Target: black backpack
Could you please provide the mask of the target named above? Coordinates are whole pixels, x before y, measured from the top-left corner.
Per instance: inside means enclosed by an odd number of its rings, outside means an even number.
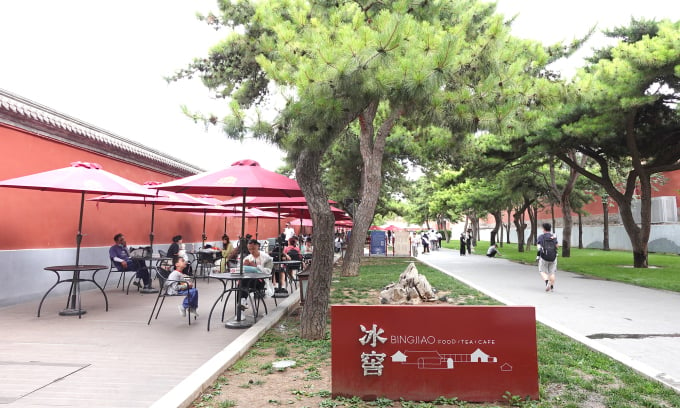
[[[302,258],[300,252],[296,249],[290,249],[287,253],[288,256],[294,261],[302,261]]]
[[[541,245],[540,257],[546,261],[551,262],[555,261],[557,254],[557,240],[554,236],[550,235],[551,236],[546,236]]]

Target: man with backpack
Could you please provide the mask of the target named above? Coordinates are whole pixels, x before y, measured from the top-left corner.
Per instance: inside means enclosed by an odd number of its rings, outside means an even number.
[[[549,223],[542,224],[543,232],[537,239],[537,246],[538,250],[537,257],[539,272],[545,283],[545,292],[554,290],[555,277],[557,265],[557,257],[558,241],[555,235],[551,233],[551,224]]]

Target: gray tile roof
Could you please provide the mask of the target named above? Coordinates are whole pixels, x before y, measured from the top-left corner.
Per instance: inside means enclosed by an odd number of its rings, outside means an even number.
[[[4,123],[28,132],[32,134],[107,156],[123,162],[134,164],[142,167],[178,178],[196,174],[204,170],[161,152],[94,126],[7,91],[0,88],[0,123]]]

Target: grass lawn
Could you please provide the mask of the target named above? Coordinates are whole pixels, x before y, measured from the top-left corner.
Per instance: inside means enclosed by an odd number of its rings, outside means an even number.
[[[433,408],[442,406],[477,407],[593,408],[608,407],[624,408],[653,407],[680,407],[680,395],[654,381],[647,379],[626,366],[569,338],[541,324],[537,324],[537,337],[540,401],[526,401],[519,397],[508,393],[500,404],[473,404],[453,398],[441,398],[434,402],[394,401],[382,398],[374,401],[362,401],[357,398],[330,398],[330,332],[324,340],[310,341],[299,339],[299,314],[295,313],[284,319],[257,342],[245,356],[223,374],[213,386],[194,402],[193,407],[265,407],[269,406],[370,408],[375,407],[416,408]],[[331,291],[332,304],[379,304],[378,294],[382,287],[396,280],[410,261],[397,258],[363,258],[359,276],[349,278],[334,276]],[[418,269],[440,293],[445,293],[455,304],[476,305],[498,304],[498,302],[442,273],[414,260]],[[295,360],[297,365],[282,372],[272,369],[272,362],[282,358]],[[260,403],[252,400],[254,394],[264,395]],[[271,388],[281,391],[270,395]]]
[[[645,287],[670,290],[680,292],[680,255],[649,253],[649,268],[633,268],[633,254],[628,251],[605,251],[597,249],[584,249],[572,248],[570,258],[558,256],[558,269],[604,279],[623,282]],[[523,263],[534,264],[536,256],[536,249],[533,245],[528,252],[518,252],[516,244],[505,244],[499,250],[504,258]],[[475,253],[484,255],[490,243],[479,241],[475,248]],[[443,242],[441,246],[452,249],[458,248],[458,243],[452,240],[448,243]]]

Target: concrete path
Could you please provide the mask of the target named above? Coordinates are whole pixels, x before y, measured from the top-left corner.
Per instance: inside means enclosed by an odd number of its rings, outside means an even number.
[[[164,407],[185,406],[198,396],[204,384],[211,384],[224,369],[235,361],[256,341],[260,334],[276,323],[299,299],[299,293],[295,292],[276,307],[272,299],[267,299],[269,313],[249,329],[227,329],[220,321],[221,307],[212,315],[210,332],[206,330],[209,309],[222,291],[220,282],[199,280],[199,318],[189,326],[186,319],[180,316],[177,307],[182,297],[167,298],[158,319],[146,324],[157,295],[131,292],[129,296],[111,286],[106,290],[109,300],[109,312],[105,311],[104,298],[98,289],[83,291],[82,303],[87,312],[80,320],[77,316],[60,316],[56,313],[65,307],[66,296],[50,295],[43,305],[40,318],[36,317],[38,301],[0,308],[0,332],[3,336],[0,351],[0,406],[11,408],[26,407]],[[233,297],[227,308],[226,320],[233,316]]]
[[[444,249],[417,256],[419,260],[438,269],[507,305],[530,305],[535,307],[537,320],[583,343],[616,359],[642,373],[680,392],[680,293],[643,288],[627,284],[588,278],[572,273],[558,271],[554,292],[545,292],[545,285],[538,272],[536,265],[523,265],[500,258],[491,258],[481,255],[460,256],[457,251]]]

